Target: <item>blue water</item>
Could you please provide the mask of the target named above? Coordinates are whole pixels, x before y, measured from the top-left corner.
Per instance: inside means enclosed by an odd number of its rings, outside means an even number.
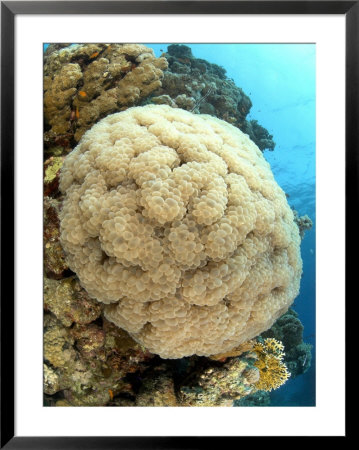
[[[222,66],[226,69],[227,75],[250,97],[253,104],[248,120],[255,119],[273,135],[276,146],[273,152],[265,151],[264,156],[271,165],[276,180],[289,196],[288,201],[301,215],[309,215],[313,222],[313,228],[307,232],[302,243],[303,274],[301,282],[300,294],[294,302],[294,306],[304,326],[304,341],[313,345],[312,358],[312,366],[306,373],[288,381],[285,385],[271,393],[271,406],[315,406],[315,147],[316,51],[314,44],[185,44],[191,47],[194,56]],[[167,44],[146,44],[154,49],[156,56],[167,50]]]

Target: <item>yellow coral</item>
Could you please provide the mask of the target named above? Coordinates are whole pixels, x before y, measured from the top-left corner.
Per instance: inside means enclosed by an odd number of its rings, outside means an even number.
[[[253,350],[257,355],[257,359],[254,365],[260,370],[260,376],[258,382],[256,382],[255,387],[259,390],[271,391],[271,390],[276,389],[283,385],[290,376],[291,375],[282,359],[285,356],[283,343],[273,338],[267,338],[263,343],[258,342],[254,345]]]
[[[57,173],[62,166],[63,162],[63,158],[61,157],[52,157],[49,161],[49,163],[46,169],[45,168],[45,173],[44,182],[48,184],[52,182],[56,177]]]

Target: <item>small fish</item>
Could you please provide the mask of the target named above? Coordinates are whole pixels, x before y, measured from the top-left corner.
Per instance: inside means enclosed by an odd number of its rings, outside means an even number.
[[[114,397],[113,391],[110,389],[108,391],[110,396],[110,400],[112,401]]]
[[[160,49],[161,52],[163,52],[163,49]]]
[[[79,119],[80,116],[78,107],[76,107],[76,112],[75,113],[76,119]]]
[[[78,94],[83,98],[87,97],[87,93],[84,91],[79,91]]]
[[[70,121],[74,121],[76,116],[75,110],[72,110],[70,114]]]
[[[99,54],[99,52],[98,51],[94,52],[94,53],[90,55],[90,59],[92,59],[96,58]]]

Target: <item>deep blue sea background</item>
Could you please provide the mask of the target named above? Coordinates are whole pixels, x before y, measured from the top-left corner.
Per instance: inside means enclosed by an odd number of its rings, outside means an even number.
[[[193,56],[218,64],[226,69],[228,78],[232,78],[236,84],[250,97],[253,104],[248,120],[255,119],[271,133],[276,144],[274,151],[264,151],[264,156],[270,164],[277,182],[289,196],[288,201],[302,216],[306,214],[313,220],[313,228],[306,232],[301,248],[303,267],[300,294],[295,300],[293,308],[297,311],[304,326],[304,341],[313,345],[311,367],[306,373],[288,381],[280,388],[271,392],[271,406],[315,406],[315,181],[315,151],[316,129],[315,115],[316,83],[316,53],[315,44],[185,44],[192,48]],[[156,57],[167,50],[167,44],[145,44],[154,49]]]
[[[300,292],[292,307],[297,311],[304,326],[304,341],[313,345],[311,367],[306,373],[288,381],[285,385],[271,393],[271,406],[315,406],[315,231],[315,151],[316,129],[315,124],[316,74],[316,50],[314,44],[185,44],[191,47],[193,55],[224,67],[228,76],[250,97],[253,104],[248,120],[255,119],[273,135],[276,146],[273,152],[264,150],[264,155],[271,166],[277,182],[289,196],[288,201],[301,215],[307,214],[313,221],[313,228],[306,232],[301,248],[303,263],[303,273]],[[166,51],[169,44],[146,44],[154,50],[157,57]]]

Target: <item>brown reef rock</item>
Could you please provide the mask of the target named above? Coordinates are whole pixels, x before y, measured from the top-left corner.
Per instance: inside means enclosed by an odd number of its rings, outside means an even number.
[[[161,86],[161,80],[163,76],[163,70],[167,68],[167,60],[163,58],[156,58],[152,49],[140,44],[77,44],[61,48],[45,53],[44,78],[44,91],[45,141],[48,147],[58,145],[61,137],[70,145],[73,139],[76,143],[85,132],[100,119],[112,113],[120,111],[137,104]]]

